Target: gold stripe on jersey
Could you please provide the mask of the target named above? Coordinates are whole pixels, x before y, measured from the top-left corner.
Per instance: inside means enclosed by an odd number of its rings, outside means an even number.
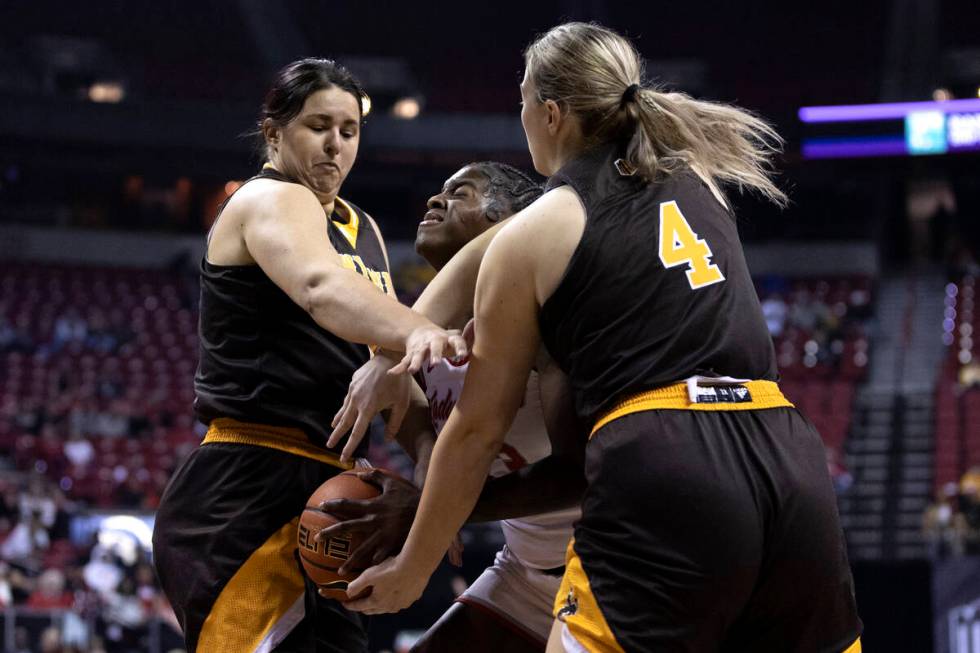
[[[748,381],[734,385],[748,388],[752,400],[741,402],[725,402],[699,403],[690,401],[687,384],[684,382],[636,394],[623,401],[599,418],[592,430],[590,436],[610,422],[626,415],[642,411],[667,409],[680,410],[713,411],[730,411],[753,410],[781,407],[793,407],[793,404],[786,399],[775,382],[767,381]]]
[[[228,443],[267,447],[325,463],[346,470],[353,468],[353,464],[341,462],[339,456],[311,443],[302,430],[296,428],[275,426],[241,421],[231,418],[217,418],[212,421],[202,444],[217,443]]]
[[[335,219],[331,219],[332,224],[337,227],[349,243],[351,247],[356,249],[356,245],[360,223],[359,215],[351,206],[339,197],[337,197],[334,202],[340,205],[344,209],[349,219],[346,223]]]
[[[591,653],[624,653],[604,617],[595,597],[592,593],[589,581],[581,562],[574,549],[574,538],[569,543],[566,553],[566,570],[555,600],[553,613],[557,620],[564,623],[575,640]]]
[[[287,523],[256,549],[235,573],[219,594],[202,626],[196,649],[199,653],[217,653],[225,651],[256,651],[272,630],[281,626],[280,622],[294,604],[304,596],[304,581],[293,554],[297,540],[298,516]]]
[[[356,272],[370,281],[379,289],[386,294],[394,296],[394,292],[392,279],[390,275],[387,271],[380,271],[370,268],[359,255],[344,254],[340,254],[341,262],[343,267]]]

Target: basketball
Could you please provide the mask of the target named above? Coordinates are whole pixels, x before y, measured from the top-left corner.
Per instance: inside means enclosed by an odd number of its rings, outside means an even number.
[[[356,578],[357,574],[339,575],[337,571],[360,544],[360,535],[333,537],[322,543],[314,538],[321,530],[339,522],[335,517],[317,509],[323,501],[340,498],[355,499],[367,499],[380,495],[379,489],[357,477],[357,473],[364,470],[348,470],[326,481],[311,495],[301,516],[298,531],[298,546],[303,567],[308,577],[331,598],[339,600],[349,600],[346,590],[348,583]]]

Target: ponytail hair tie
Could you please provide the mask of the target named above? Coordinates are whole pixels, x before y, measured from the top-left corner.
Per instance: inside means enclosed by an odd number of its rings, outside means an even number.
[[[620,103],[620,109],[625,108],[628,103],[635,101],[636,95],[640,88],[639,84],[634,83],[628,86],[623,93]]]

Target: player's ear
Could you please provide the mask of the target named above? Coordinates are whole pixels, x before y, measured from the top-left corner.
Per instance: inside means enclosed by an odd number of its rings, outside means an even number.
[[[562,123],[564,117],[562,114],[561,107],[553,100],[544,100],[544,106],[547,113],[547,119],[546,126],[550,135],[556,135]]]
[[[277,122],[270,118],[265,118],[262,123],[261,130],[266,143],[270,146],[273,147],[277,146],[281,137],[281,130]]]

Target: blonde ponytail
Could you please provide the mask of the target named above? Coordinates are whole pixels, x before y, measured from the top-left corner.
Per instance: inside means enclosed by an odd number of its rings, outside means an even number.
[[[652,181],[686,166],[708,177],[712,183],[735,185],[740,191],[753,190],[782,207],[788,202],[787,197],[772,181],[772,157],[780,151],[783,141],[774,129],[763,120],[742,109],[730,105],[696,100],[682,93],[664,92],[656,88],[632,89],[643,77],[641,60],[631,43],[611,30],[592,24],[572,22],[557,26],[533,42],[524,53],[529,77],[537,89],[540,100],[551,99],[580,118],[584,136],[591,144],[621,139],[628,141],[627,157],[641,176]]]
[[[627,157],[646,178],[655,179],[658,174],[670,175],[684,164],[706,175],[717,183],[735,185],[740,191],[751,189],[782,207],[787,203],[787,197],[772,181],[771,157],[781,151],[783,140],[773,128],[761,119],[741,109],[729,105],[696,100],[684,94],[645,88],[636,93],[636,101],[625,105],[636,126],[627,150]]]

